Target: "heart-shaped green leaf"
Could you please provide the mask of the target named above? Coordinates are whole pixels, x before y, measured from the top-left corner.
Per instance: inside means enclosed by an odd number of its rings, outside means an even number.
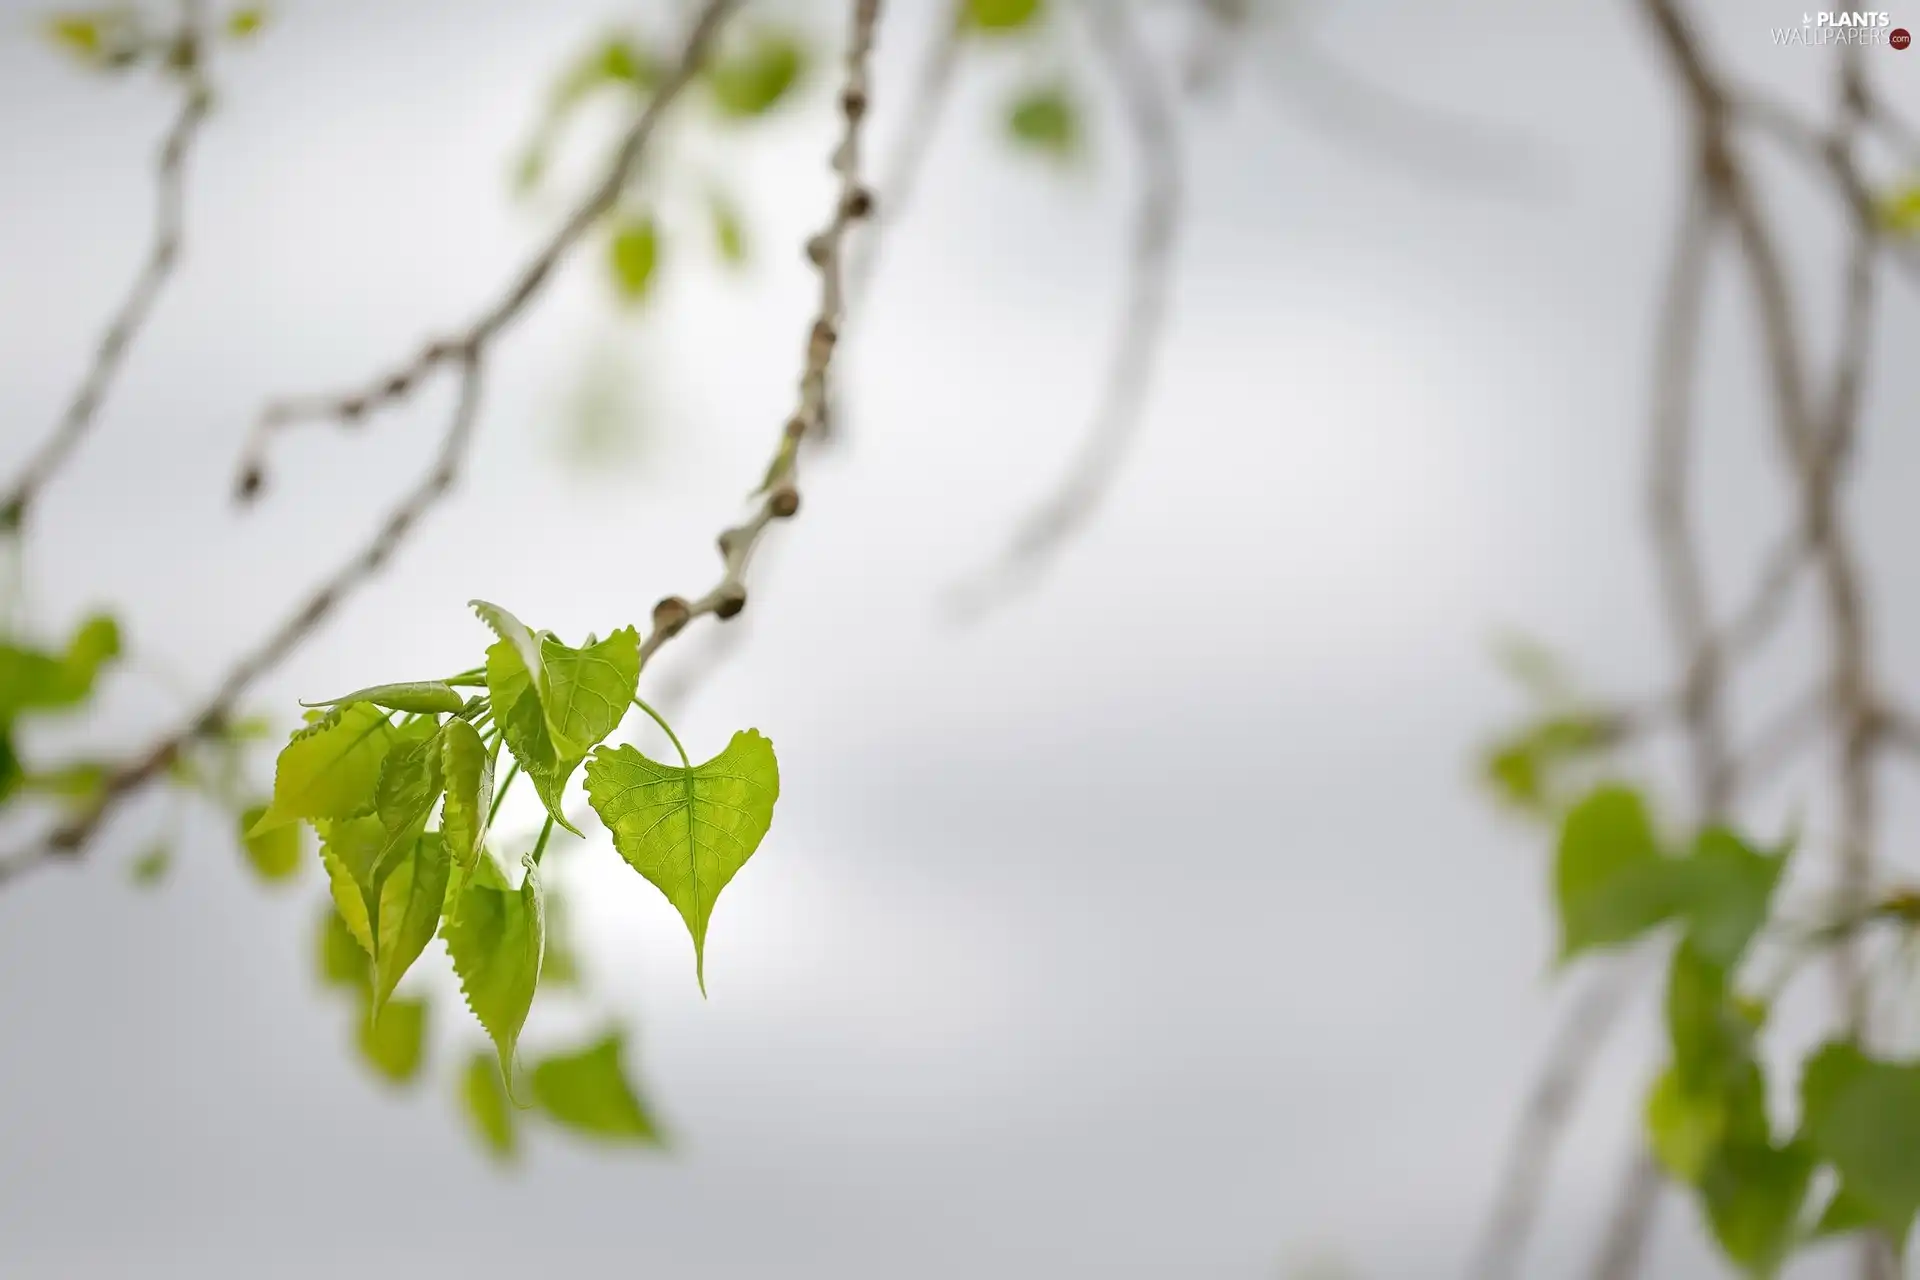
[[[312,821],[350,818],[371,811],[383,764],[397,732],[388,722],[384,711],[368,703],[357,703],[338,708],[296,732],[278,757],[273,798],[266,812],[250,830],[251,835],[301,819]]]
[[[1659,849],[1643,801],[1635,792],[1619,786],[1602,786],[1568,812],[1564,822],[1556,858],[1555,889],[1561,924],[1561,960],[1568,960],[1588,949],[1608,947],[1629,941],[1683,910],[1688,892],[1683,862],[1666,856]]]
[[[449,858],[440,832],[427,832],[416,837],[404,855],[397,861],[380,886],[377,917],[372,923],[376,942],[374,1008],[376,1016],[403,975],[433,937],[439,925],[447,893]]]
[[[385,684],[361,689],[342,697],[299,705],[307,707],[328,707],[355,702],[366,702],[395,711],[425,714],[458,712],[465,702],[458,692],[442,681],[418,681]]]
[[[540,649],[547,682],[546,710],[548,725],[556,753],[561,759],[582,758],[618,727],[635,695],[639,670],[638,635],[632,626],[615,631],[604,640],[575,650],[550,637],[541,638]]]
[[[579,1132],[610,1141],[659,1146],[661,1137],[655,1124],[628,1082],[623,1065],[623,1035],[617,1030],[577,1053],[553,1056],[535,1064],[530,1077],[535,1102],[557,1123]]]
[[[1870,1060],[1852,1043],[1837,1042],[1826,1045],[1807,1061],[1801,1083],[1803,1136],[1817,1153],[1836,1168],[1849,1198],[1852,1217],[1868,1217],[1902,1247],[1920,1205],[1920,1164],[1912,1156],[1920,1147],[1920,1063]]]
[[[483,857],[462,893],[456,912],[443,932],[468,1005],[495,1044],[502,1073],[511,1083],[513,1052],[537,987],[544,947],[542,905],[537,873],[528,859],[525,880],[517,890],[511,887],[491,857]]]
[[[711,914],[719,893],[756,850],[770,826],[779,788],[777,761],[771,743],[754,729],[735,733],[725,752],[693,768],[669,766],[650,760],[630,745],[597,751],[587,765],[587,787],[591,803],[610,831],[621,855],[661,891],[682,915],[695,944],[697,977],[704,995],[704,945]]]

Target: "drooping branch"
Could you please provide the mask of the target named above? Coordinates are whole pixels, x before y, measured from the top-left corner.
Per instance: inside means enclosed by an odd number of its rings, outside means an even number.
[[[723,572],[714,587],[692,600],[668,595],[654,606],[651,629],[640,646],[642,668],[658,649],[698,617],[711,615],[723,621],[737,616],[748,602],[746,572],[755,549],[772,522],[793,517],[800,507],[797,463],[802,443],[818,432],[826,410],[828,380],[844,323],[846,250],[854,226],[872,213],[874,197],[860,182],[860,146],[862,127],[871,107],[870,65],[881,0],[854,0],[839,103],[844,126],[830,163],[838,179],[833,208],[823,229],[808,241],[807,254],[820,273],[819,303],[805,343],[797,407],[784,426],[751,515],[718,536]]]
[[[668,107],[695,76],[723,23],[738,8],[739,0],[708,0],[690,27],[676,63],[634,121],[605,174],[498,299],[454,339],[432,343],[397,373],[375,381],[365,391],[305,402],[312,415],[351,419],[372,405],[405,398],[433,371],[452,368],[458,383],[457,397],[434,466],[388,515],[367,543],[316,587],[290,615],[232,664],[205,702],[170,733],[107,777],[97,798],[83,813],[56,829],[45,842],[0,862],[0,883],[55,858],[78,858],[121,802],[163,777],[172,762],[194,742],[219,733],[251,686],[309,640],[324,620],[387,562],[418,523],[455,484],[475,433],[485,366],[494,339],[537,297],[553,272],[612,203],[641,160]],[[241,494],[251,496],[259,490],[262,460],[257,450],[258,436],[242,473]],[[303,414],[270,414],[261,421],[279,425]]]
[[[169,69],[178,79],[181,102],[156,156],[154,221],[148,251],[132,286],[101,337],[88,368],[50,435],[35,449],[0,500],[0,532],[22,528],[41,492],[96,424],[101,407],[136,340],[175,269],[183,251],[186,162],[211,107],[211,91],[204,72],[205,36],[201,0],[181,0],[179,24],[167,44]]]
[[[1130,247],[1129,282],[1105,382],[1091,424],[1061,486],[1020,523],[1009,545],[993,565],[954,592],[953,603],[960,618],[972,618],[1035,581],[1072,536],[1092,518],[1107,495],[1139,433],[1168,318],[1183,183],[1180,138],[1172,102],[1133,23],[1128,4],[1089,3],[1081,7],[1094,45],[1120,96],[1140,166],[1140,186]]]

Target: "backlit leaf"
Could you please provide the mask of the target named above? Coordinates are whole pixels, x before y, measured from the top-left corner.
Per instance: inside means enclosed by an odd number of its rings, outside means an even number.
[[[346,819],[372,811],[384,761],[396,735],[382,710],[364,702],[341,707],[295,733],[278,758],[273,799],[267,811],[251,830],[257,832],[298,820]]]
[[[587,767],[587,788],[593,807],[610,830],[620,854],[661,891],[682,915],[695,944],[697,977],[704,993],[704,948],[710,916],[719,893],[756,850],[770,825],[779,788],[777,762],[771,743],[754,729],[735,733],[725,752],[692,769],[656,763],[631,746],[597,750]]]
[[[473,1054],[461,1075],[459,1083],[462,1108],[482,1144],[493,1158],[510,1162],[516,1154],[517,1140],[515,1117],[501,1078],[499,1065],[494,1055],[482,1051]]]
[[[304,707],[328,707],[355,702],[367,702],[390,710],[422,714],[459,712],[465,704],[462,695],[440,680],[393,683],[368,687],[338,698],[310,703],[300,703]]]
[[[541,663],[539,639],[531,629],[503,608],[485,601],[473,600],[469,604],[500,640],[508,643],[519,657],[522,669],[535,683],[536,690],[541,700],[545,699],[544,669]],[[497,716],[502,708],[502,702],[495,695],[493,704]],[[488,688],[492,689],[491,677]]]
[[[371,960],[375,951],[372,926],[378,886],[374,878],[375,868],[386,842],[386,831],[376,816],[368,815],[329,822],[323,831],[320,852],[338,915]]]
[[[617,728],[635,696],[639,669],[638,636],[634,628],[628,627],[613,632],[604,640],[579,649],[569,648],[550,636],[542,638],[540,647],[547,680],[547,717],[552,740],[561,757],[583,757]]]
[[[511,1082],[513,1053],[538,983],[544,944],[542,905],[537,873],[528,861],[525,879],[519,889],[511,888],[491,858],[484,858],[464,889],[456,915],[448,920],[444,933],[450,955],[469,1007],[495,1043],[502,1074]]]
[[[626,1078],[623,1062],[623,1036],[616,1031],[577,1053],[550,1057],[536,1064],[531,1073],[532,1094],[537,1105],[554,1121],[575,1131],[611,1141],[656,1145],[661,1141],[656,1126]]]
[[[423,829],[444,785],[437,725],[429,718],[403,725],[395,733],[375,791],[375,812],[387,835],[368,885],[376,886],[385,880],[389,863],[400,856]]]
[[[540,691],[514,646],[503,639],[487,649],[487,679],[495,717],[507,746],[535,788],[549,814],[566,830],[580,834],[566,817],[562,801],[566,784],[581,762],[581,757],[564,758],[557,753]]]
[[[493,795],[493,759],[478,733],[468,721],[456,719],[448,722],[441,734],[441,766],[446,794],[441,817],[441,831],[456,878],[462,879],[472,871],[480,855]]]
[[[434,935],[439,925],[446,897],[449,869],[447,852],[440,832],[427,832],[415,838],[409,851],[399,859],[380,887],[377,920],[373,922],[376,939],[374,1006],[377,1011],[388,999],[398,982]]]
[[[298,873],[302,849],[300,826],[291,824],[272,827],[255,834],[253,829],[265,814],[267,805],[256,805],[246,810],[240,817],[239,833],[249,865],[262,880],[272,882],[286,879]]]

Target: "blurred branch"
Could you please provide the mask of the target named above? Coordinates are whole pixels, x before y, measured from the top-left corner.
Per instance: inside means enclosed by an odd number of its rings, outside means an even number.
[[[181,0],[179,24],[167,45],[169,71],[180,79],[181,104],[159,148],[155,172],[156,197],[149,251],[130,290],[99,341],[90,366],[52,432],[30,456],[0,502],[0,531],[20,530],[43,488],[93,427],[104,400],[181,255],[184,236],[185,167],[188,154],[211,107],[211,91],[204,74],[205,35],[201,0]]]
[[[715,587],[691,602],[680,596],[665,597],[654,606],[651,630],[639,647],[643,668],[656,651],[695,618],[710,614],[723,621],[737,616],[747,604],[746,570],[756,547],[772,521],[793,517],[800,507],[796,467],[801,444],[819,429],[825,411],[827,381],[843,323],[846,248],[853,226],[872,212],[873,196],[860,182],[860,128],[870,109],[869,66],[881,0],[853,0],[843,88],[838,99],[845,125],[831,161],[839,180],[835,203],[825,227],[808,241],[807,256],[819,269],[821,284],[818,307],[806,339],[797,408],[786,424],[760,489],[761,499],[750,517],[718,535],[723,571]]]
[[[1105,385],[1090,428],[1060,488],[1020,523],[1010,544],[996,563],[954,592],[953,603],[961,619],[975,619],[996,603],[1035,582],[1061,548],[1093,516],[1110,489],[1142,425],[1148,391],[1166,327],[1182,187],[1180,141],[1171,101],[1125,4],[1091,2],[1081,7],[1096,47],[1119,92],[1132,131],[1142,170],[1131,252],[1129,286]]]
[[[455,369],[459,391],[434,466],[391,512],[368,543],[310,593],[304,602],[260,643],[233,664],[206,702],[176,729],[108,777],[94,806],[53,832],[44,843],[0,862],[0,883],[55,858],[79,857],[118,805],[159,778],[190,743],[219,733],[250,686],[302,645],[339,604],[383,566],[422,517],[453,487],[472,441],[486,360],[492,340],[537,296],[555,268],[612,203],[643,154],[668,106],[694,77],[713,39],[739,0],[708,0],[687,33],[679,60],[634,121],[603,178],[497,301],[453,341],[432,343],[399,373],[375,383],[370,391],[308,402],[318,414],[350,420],[372,403],[396,400],[408,395],[425,375],[447,365]],[[243,472],[242,495],[250,497],[259,490],[261,460],[254,454]]]

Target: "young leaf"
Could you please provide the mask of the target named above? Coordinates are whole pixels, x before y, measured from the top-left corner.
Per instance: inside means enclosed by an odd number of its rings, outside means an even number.
[[[372,810],[385,759],[396,735],[382,710],[366,702],[341,707],[295,733],[278,758],[273,799],[266,812],[250,831],[256,833],[298,820],[347,819]]]
[[[392,1000],[374,1015],[360,1020],[358,1031],[358,1044],[363,1057],[381,1076],[394,1083],[405,1083],[417,1076],[423,1063],[427,1004],[423,999]]]
[[[504,639],[487,649],[487,680],[496,720],[507,746],[533,784],[546,809],[565,830],[581,835],[565,816],[562,801],[565,787],[582,758],[562,758],[555,748],[540,686],[524,665],[516,647]]]
[[[0,643],[0,726],[11,724],[22,712],[58,710],[76,706],[90,697],[100,672],[120,651],[119,629],[111,617],[100,615],[87,619],[77,630],[61,655],[8,643]]]
[[[267,13],[263,6],[248,6],[233,10],[228,16],[225,24],[226,34],[232,39],[246,39],[256,35],[264,23]]]
[[[557,1124],[600,1139],[660,1146],[661,1137],[651,1117],[628,1083],[622,1063],[624,1037],[616,1030],[594,1044],[574,1054],[554,1056],[536,1064],[530,1076],[534,1100]]]
[[[441,767],[445,788],[441,825],[448,856],[460,879],[472,871],[480,855],[493,794],[493,760],[471,722],[454,719],[445,724],[441,737]]]
[[[1802,1135],[1817,1154],[1833,1165],[1856,1210],[1886,1232],[1904,1253],[1904,1242],[1920,1204],[1920,1163],[1912,1155],[1920,1146],[1920,1062],[1898,1063],[1868,1059],[1855,1044],[1834,1041],[1809,1058],[1802,1077]]]
[[[517,1148],[517,1136],[513,1112],[501,1079],[499,1066],[493,1054],[482,1051],[473,1054],[460,1078],[460,1098],[463,1109],[483,1145],[493,1157],[504,1162],[514,1159]]]
[[[266,814],[267,805],[255,805],[244,812],[239,819],[239,832],[248,861],[256,875],[268,882],[283,880],[297,873],[302,845],[300,827],[291,824],[272,827],[255,835],[252,830]]]
[[[321,859],[329,879],[329,889],[342,922],[371,960],[376,951],[372,924],[377,904],[378,884],[373,875],[386,839],[386,831],[376,816],[368,815],[328,823],[322,832]]]
[[[484,858],[464,889],[455,914],[443,929],[450,955],[470,1009],[495,1043],[502,1074],[511,1081],[512,1055],[537,987],[544,946],[542,904],[537,874],[529,859],[525,878],[518,891],[509,886],[492,858]]]
[[[719,893],[756,850],[770,826],[779,788],[777,762],[771,743],[754,729],[736,733],[723,753],[692,769],[665,765],[649,760],[632,746],[598,750],[587,765],[587,788],[592,806],[612,833],[615,845],[624,858],[661,891],[682,915],[695,944],[697,977],[704,995],[704,946],[710,916]]]
[[[626,627],[614,632],[604,640],[580,649],[569,648],[551,637],[543,637],[540,644],[548,691],[546,702],[548,725],[555,750],[562,758],[583,757],[618,727],[635,695],[639,670],[638,635],[634,628]]]
[[[389,863],[403,853],[423,828],[444,786],[437,724],[429,718],[411,723],[396,731],[375,791],[375,812],[387,835],[369,880],[370,887],[384,882]]]
[[[1033,86],[1019,94],[1008,107],[1007,120],[1008,132],[1015,142],[1056,159],[1066,159],[1077,151],[1081,134],[1079,111],[1066,88],[1058,85]]]
[[[1790,846],[1771,856],[1755,850],[1730,830],[1716,826],[1699,834],[1685,876],[1688,882],[1688,941],[1707,960],[1731,971],[1768,917],[1771,899],[1790,852]]]
[[[510,645],[519,657],[523,671],[535,682],[535,687],[542,702],[547,698],[538,637],[512,614],[499,606],[480,600],[473,600],[468,603],[484,623],[493,630],[498,638]],[[496,695],[493,702],[497,715],[504,706]],[[491,692],[492,684],[490,675],[489,686]]]
[[[1778,1272],[1796,1241],[1798,1218],[1810,1186],[1815,1161],[1804,1146],[1795,1142],[1779,1147],[1766,1141],[1734,1141],[1722,1145],[1711,1155],[1698,1185],[1715,1237],[1729,1257],[1751,1277],[1772,1277]]]
[[[373,1005],[377,1015],[408,968],[432,939],[439,925],[446,897],[449,872],[448,855],[440,833],[431,831],[418,836],[405,856],[401,858],[380,887],[377,918],[372,923],[376,942]]]
[[[323,907],[317,949],[317,969],[323,985],[358,991],[371,1000],[370,958],[334,906]]]
[[[986,32],[1008,32],[1020,30],[1033,24],[1042,12],[1042,0],[965,0],[960,13],[961,26],[968,29]]]
[[[1567,813],[1556,857],[1555,886],[1561,926],[1561,960],[1569,960],[1585,950],[1628,942],[1675,914],[1684,903],[1683,873],[1676,870],[1680,863],[1660,853],[1643,803],[1637,793],[1616,785],[1598,789]]]
[[[341,697],[312,703],[301,702],[302,707],[328,707],[356,702],[367,702],[390,710],[422,714],[459,712],[465,703],[461,695],[445,683],[438,681],[416,681],[386,684],[365,688]]]
[[[658,261],[659,249],[658,229],[650,214],[627,217],[613,229],[608,248],[610,270],[622,300],[630,305],[646,300]]]
[[[722,115],[738,119],[763,115],[779,103],[798,82],[805,68],[805,52],[799,43],[787,34],[763,28],[753,32],[744,47],[709,62],[704,75],[715,103]]]

